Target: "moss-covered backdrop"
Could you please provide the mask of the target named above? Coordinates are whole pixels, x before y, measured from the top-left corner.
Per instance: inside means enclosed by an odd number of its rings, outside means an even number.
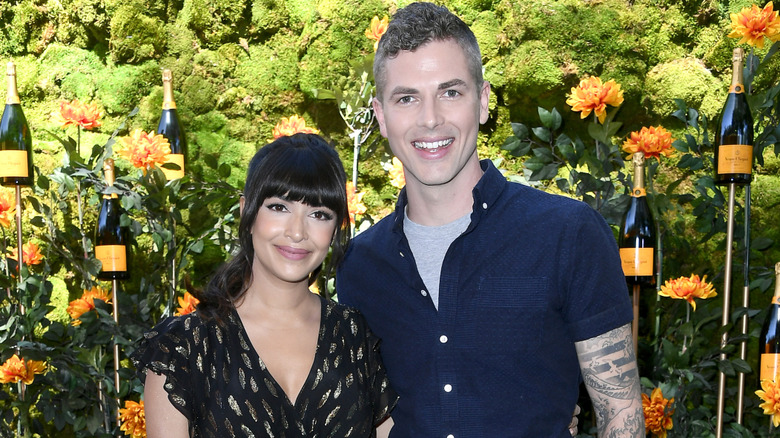
[[[162,102],[161,69],[172,69],[179,114],[188,134],[190,170],[205,180],[219,179],[216,171],[198,161],[211,153],[233,169],[227,181],[240,189],[249,157],[272,137],[272,130],[282,117],[299,114],[337,145],[348,170],[353,160],[352,142],[334,101],[318,99],[314,90],[337,90],[354,85],[350,64],[373,54],[373,42],[363,35],[372,17],[389,15],[410,1],[376,0],[0,0],[0,60],[16,62],[20,96],[34,136],[35,163],[44,175],[61,164],[62,147],[50,133],[59,131],[50,116],[62,100],[96,101],[106,112],[101,130],[81,133],[83,145],[102,144],[133,108],[141,108],[129,127],[155,130]],[[644,126],[662,124],[679,135],[684,126],[670,115],[677,109],[673,99],[681,99],[714,121],[726,96],[731,70],[731,52],[737,41],[728,37],[730,14],[754,3],[749,0],[588,0],[450,0],[442,2],[472,26],[482,47],[486,78],[492,83],[491,116],[480,137],[481,156],[504,159],[502,166],[511,173],[522,173],[522,161],[499,148],[512,133],[511,122],[538,125],[537,107],[559,109],[571,131],[585,133],[586,125],[564,104],[568,91],[585,75],[613,79],[621,85],[626,97],[618,115],[624,125],[617,135],[621,137]],[[753,228],[769,241],[754,263],[767,268],[780,258],[777,206],[780,202],[780,164],[773,149],[768,147],[754,183]],[[699,242],[703,234],[694,229],[691,208],[679,210],[686,218],[677,229],[664,264],[669,273],[687,275],[692,272],[716,274],[722,270],[723,241]],[[367,192],[363,200],[373,221],[391,209],[397,189],[389,187],[381,140],[378,152],[361,158],[359,187]],[[196,284],[204,279],[225,254],[208,249],[188,267]],[[776,60],[753,82],[756,89],[777,83],[779,67]],[[680,175],[673,165],[663,164],[657,181],[660,187],[672,182]],[[765,287],[753,305],[761,308],[769,299]],[[71,299],[81,291],[69,286]]]

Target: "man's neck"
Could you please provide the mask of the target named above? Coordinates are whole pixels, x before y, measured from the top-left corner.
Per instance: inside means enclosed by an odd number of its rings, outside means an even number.
[[[407,181],[406,189],[407,199],[407,215],[409,219],[418,224],[428,226],[437,226],[447,224],[471,212],[473,207],[473,198],[472,191],[480,179],[483,173],[480,164],[476,160],[476,167],[469,165],[453,180],[443,185],[431,186],[421,184],[417,181]]]

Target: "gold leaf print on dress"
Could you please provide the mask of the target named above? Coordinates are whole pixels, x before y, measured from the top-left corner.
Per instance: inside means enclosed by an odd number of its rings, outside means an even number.
[[[257,393],[259,390],[259,388],[253,376],[251,377],[250,378],[250,387],[254,393]]]
[[[271,407],[266,399],[262,399],[261,403],[266,413],[270,419],[271,422],[275,422],[273,411]]]
[[[339,412],[340,408],[339,406],[336,406],[328,415],[326,418],[325,423],[325,425],[329,425],[330,423],[337,414]]]
[[[239,417],[243,415],[241,410],[233,395],[229,395],[228,398],[228,403],[231,408],[236,414]]]
[[[266,387],[269,391],[274,397],[278,397],[278,393],[277,392],[274,384],[268,378],[264,378],[263,380]]]
[[[318,409],[322,408],[322,407],[327,401],[331,393],[331,391],[329,388],[323,395],[318,405]]]
[[[259,416],[258,418],[257,412],[252,403],[248,400],[249,399],[245,400],[245,404],[250,415],[255,422],[259,422]],[[273,415],[269,415],[269,416],[273,422]]]
[[[240,385],[242,389],[246,389],[246,377],[245,372],[243,368],[239,368],[238,372],[239,380]]]
[[[246,425],[242,425],[241,428],[242,428],[242,432],[244,432],[247,438],[255,438],[255,436],[252,432]]]

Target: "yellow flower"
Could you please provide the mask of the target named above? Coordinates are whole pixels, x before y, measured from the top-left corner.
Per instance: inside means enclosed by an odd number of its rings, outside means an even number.
[[[196,310],[197,305],[200,301],[191,294],[186,291],[183,297],[178,297],[177,299],[180,306],[175,314],[176,315],[185,315],[191,313]]]
[[[13,192],[5,189],[0,190],[0,225],[4,227],[9,227],[12,222],[16,212],[15,196]]]
[[[39,246],[33,242],[28,242],[23,245],[23,260],[24,264],[29,265],[36,265],[41,263],[44,257],[40,250]],[[13,259],[18,261],[18,249],[15,247],[10,249],[10,253],[9,258]]]
[[[762,390],[755,391],[755,394],[762,399],[763,403],[758,406],[764,409],[764,415],[771,415],[771,419],[774,427],[780,426],[780,384],[768,379],[763,379],[761,383]]]
[[[363,215],[367,210],[366,206],[362,203],[362,199],[366,192],[361,192],[357,193],[353,183],[350,181],[346,183],[346,188],[349,211],[350,219],[351,223],[355,224],[355,215]]]
[[[81,298],[71,301],[67,308],[67,312],[73,320],[71,324],[77,326],[82,323],[79,318],[85,313],[95,309],[94,300],[97,299],[104,301],[106,303],[111,303],[111,298],[108,294],[108,292],[98,287],[94,287],[89,290],[85,290]]]
[[[567,104],[571,106],[573,111],[577,112],[581,112],[581,119],[587,118],[593,110],[601,124],[606,119],[606,105],[617,107],[623,103],[623,92],[620,85],[613,80],[603,83],[599,77],[589,77],[581,80],[578,86],[571,89],[571,93],[566,101]]]
[[[132,163],[134,167],[143,169],[144,174],[146,174],[147,169],[156,166],[160,166],[166,162],[168,156],[171,152],[168,140],[163,136],[153,132],[147,133],[140,129],[135,129],[130,136],[123,137],[119,139],[120,147],[117,151],[118,154]]]
[[[669,407],[674,402],[674,398],[669,399],[665,399],[660,388],[654,388],[650,397],[643,393],[642,396],[643,412],[644,410],[646,432],[651,433],[655,436],[661,438],[666,438],[667,434],[667,430],[671,430],[673,426],[672,416],[675,410]]]
[[[99,119],[103,116],[103,112],[99,110],[96,103],[88,104],[83,103],[76,99],[69,102],[63,100],[60,104],[60,111],[52,113],[55,122],[61,125],[62,129],[64,129],[71,125],[78,125],[87,130],[91,130],[102,125]]]
[[[764,44],[764,37],[774,42],[780,39],[780,18],[778,18],[778,12],[773,10],[773,4],[770,0],[762,10],[756,4],[749,8],[743,8],[738,14],[734,13],[730,14],[732,31],[727,37],[740,38],[738,44],[745,43],[758,48],[763,48]]]
[[[637,152],[643,152],[646,158],[654,157],[658,158],[662,155],[668,157],[674,153],[672,146],[673,139],[670,132],[661,126],[652,127],[642,127],[640,131],[635,131],[631,133],[628,139],[624,142],[622,147],[624,151],[632,155]]]
[[[707,299],[718,295],[713,288],[712,284],[706,282],[706,274],[701,280],[697,274],[689,277],[682,277],[672,280],[667,280],[658,293],[659,295],[676,299],[684,299],[691,305],[694,311],[696,310],[696,304],[693,298]]]
[[[274,139],[284,136],[290,136],[299,133],[307,133],[316,134],[320,132],[316,129],[311,127],[306,127],[306,122],[304,118],[294,115],[288,118],[283,117],[279,123],[273,128],[273,135]]]
[[[393,157],[392,162],[392,167],[389,172],[390,182],[391,185],[397,188],[403,188],[405,184],[405,177],[402,163],[397,157]]]
[[[132,437],[133,438],[146,438],[146,428],[144,404],[143,400],[138,403],[128,400],[125,403],[125,407],[119,409],[120,419],[121,424],[120,429],[124,434]]]
[[[371,21],[369,28],[365,32],[365,36],[370,39],[375,41],[374,44],[374,51],[376,52],[378,45],[379,41],[388,28],[389,20],[387,16],[385,16],[380,20],[378,16],[374,16]]]
[[[28,360],[26,364],[23,359],[15,354],[5,362],[0,368],[0,383],[4,384],[11,383],[16,383],[20,381],[28,385],[33,383],[35,374],[44,374],[46,370],[46,363],[41,361]]]

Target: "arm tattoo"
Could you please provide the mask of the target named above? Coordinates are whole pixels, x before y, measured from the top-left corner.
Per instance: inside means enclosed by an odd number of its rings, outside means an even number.
[[[638,370],[631,335],[631,325],[621,327],[587,340],[576,343],[582,375],[592,402],[597,420],[599,437],[637,437],[644,436],[644,423]]]

